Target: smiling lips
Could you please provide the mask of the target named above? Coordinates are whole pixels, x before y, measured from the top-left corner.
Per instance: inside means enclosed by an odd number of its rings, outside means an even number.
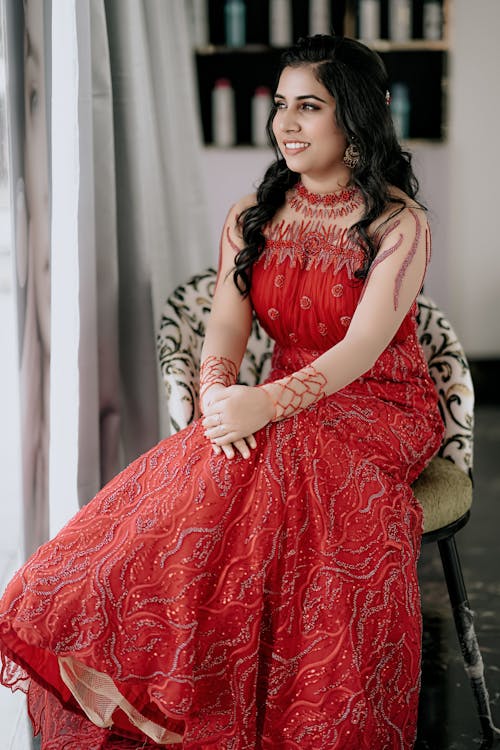
[[[289,155],[294,155],[300,153],[309,147],[310,143],[306,142],[296,141],[284,141],[283,144],[284,151]]]

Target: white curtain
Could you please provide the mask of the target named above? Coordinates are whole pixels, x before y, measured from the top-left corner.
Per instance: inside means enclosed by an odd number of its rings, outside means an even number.
[[[181,281],[204,265],[208,229],[201,175],[201,138],[185,4],[182,0],[91,0],[90,4],[64,0],[53,0],[53,128],[52,151],[53,177],[53,277],[52,312],[54,330],[61,329],[52,344],[51,424],[55,430],[51,446],[51,530],[52,534],[116,472],[166,434],[166,405],[157,365],[155,337],[165,296]],[[72,109],[60,118],[71,130],[65,135],[56,128],[56,102],[65,98]],[[56,198],[66,194],[69,204],[64,208]],[[68,461],[61,472],[65,449]],[[74,86],[74,97],[65,89]]]
[[[14,261],[12,314],[15,301],[19,318],[12,339],[20,351],[3,351],[15,383],[16,375],[25,390],[12,389],[3,428],[16,419],[5,438],[14,467],[5,465],[5,505],[18,508],[15,513],[3,507],[4,575],[8,575],[18,552],[21,521],[25,531],[23,549],[28,552],[54,534],[114,473],[165,434],[166,408],[156,360],[155,337],[164,298],[185,277],[207,264],[207,257],[216,257],[215,248],[207,248],[208,227],[201,178],[201,140],[192,60],[183,0],[29,0],[0,0],[0,18],[9,55],[7,79],[0,69],[0,85],[6,82],[8,132],[0,133],[10,173],[10,212],[1,217]],[[28,47],[22,41],[28,18],[31,44],[46,65],[37,71],[38,97],[28,107],[34,120],[43,104],[44,151],[35,144],[29,155],[37,166],[29,174],[43,190],[37,196],[41,224],[30,223],[23,174],[27,122],[25,60]],[[31,743],[23,697],[4,692],[1,708],[3,744],[10,750],[27,750]],[[35,255],[44,292],[37,295],[37,312],[49,332],[45,362],[51,377],[40,376],[40,322],[31,327],[31,355],[25,357],[27,336],[27,278],[34,286]],[[33,493],[32,469],[40,464],[34,453],[48,444],[48,465],[44,454],[42,478],[48,477],[49,493]],[[46,428],[42,434],[36,422],[42,412]],[[43,402],[41,383],[51,383]],[[30,462],[29,482],[21,469]],[[18,434],[21,451],[14,448]],[[39,185],[43,164],[44,185]]]

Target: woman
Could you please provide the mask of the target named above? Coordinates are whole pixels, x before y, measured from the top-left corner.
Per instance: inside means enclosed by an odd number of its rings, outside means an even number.
[[[303,40],[284,54],[269,128],[278,153],[256,194],[232,207],[222,233],[219,277],[202,355],[201,398],[204,418],[150,450],[119,475],[15,576],[1,602],[0,631],[6,668],[2,681],[28,689],[36,726],[42,721],[44,701],[50,701],[52,725],[75,741],[57,747],[123,747],[118,738],[197,749],[309,748],[313,750],[411,748],[415,737],[419,682],[421,626],[416,568],[423,514],[409,486],[437,450],[443,433],[436,396],[416,334],[415,303],[429,258],[429,233],[408,157],[397,143],[391,121],[384,68],[378,56],[352,39],[318,36]],[[276,341],[270,378],[263,386],[251,388],[235,384],[254,312]],[[97,744],[87,744],[83,714],[90,718]]]

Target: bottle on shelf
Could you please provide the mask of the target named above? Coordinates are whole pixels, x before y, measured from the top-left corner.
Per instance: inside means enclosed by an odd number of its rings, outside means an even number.
[[[265,146],[269,145],[268,138],[266,130],[266,126],[271,109],[272,102],[270,89],[265,86],[259,86],[255,91],[252,101],[251,111],[252,119],[251,124],[252,144],[256,146]]]
[[[208,10],[208,0],[188,0],[187,6],[192,45],[196,48],[202,48],[209,44],[209,33]]]
[[[423,38],[429,40],[440,40],[442,37],[442,8],[439,0],[425,0],[423,7]]]
[[[240,47],[245,45],[246,41],[246,7],[243,0],[226,0],[224,8],[225,30],[225,41],[227,46],[234,47]]]
[[[412,14],[412,0],[389,0],[389,38],[393,41],[401,42],[410,40],[412,37],[412,25],[413,21]]]
[[[330,4],[329,0],[310,0],[309,9],[309,35],[320,34],[331,34],[331,25]]]
[[[212,129],[213,143],[218,146],[223,147],[229,147],[235,145],[236,139],[235,106],[234,91],[229,80],[225,78],[219,78],[215,83],[212,92]]]
[[[270,0],[269,7],[269,41],[271,46],[280,47],[285,47],[292,44],[292,23],[291,0]]]
[[[369,41],[380,39],[380,0],[359,0],[358,11],[359,36],[362,40]]]
[[[410,132],[410,100],[408,87],[405,83],[397,82],[392,85],[391,96],[391,101],[390,108],[396,134],[399,139],[403,140],[409,138]]]

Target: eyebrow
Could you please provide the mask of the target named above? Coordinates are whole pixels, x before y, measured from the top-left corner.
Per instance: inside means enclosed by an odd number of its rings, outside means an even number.
[[[313,99],[321,102],[327,104],[326,100],[325,100],[315,95],[311,94],[309,95],[303,95],[295,97],[297,101],[309,99]],[[285,96],[278,93],[276,93],[274,98],[286,99],[286,97]]]

